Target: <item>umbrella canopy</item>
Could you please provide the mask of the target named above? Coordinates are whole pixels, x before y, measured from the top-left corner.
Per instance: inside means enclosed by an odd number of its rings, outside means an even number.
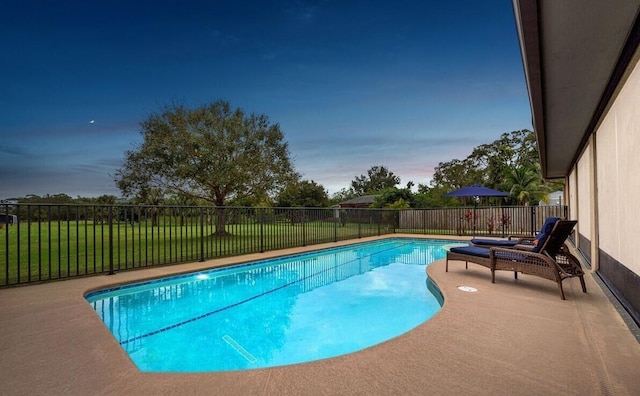
[[[479,197],[483,196],[490,197],[506,197],[510,195],[504,192],[492,189],[478,185],[470,185],[472,186],[463,187],[445,194],[443,195],[446,197]]]

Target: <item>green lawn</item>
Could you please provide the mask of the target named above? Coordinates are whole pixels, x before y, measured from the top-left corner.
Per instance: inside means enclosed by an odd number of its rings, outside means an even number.
[[[391,232],[377,225],[348,223],[343,226],[334,222],[316,221],[303,223],[279,222],[264,224],[227,224],[226,229],[230,236],[214,236],[215,229],[213,225],[201,225],[194,222],[181,225],[166,219],[159,219],[159,226],[153,226],[148,222],[114,224],[110,230],[108,224],[68,221],[40,223],[23,223],[3,227],[0,231],[0,286],[108,272],[112,264],[114,271],[160,264],[169,264],[236,255],[356,238]],[[113,236],[110,250],[110,235]]]

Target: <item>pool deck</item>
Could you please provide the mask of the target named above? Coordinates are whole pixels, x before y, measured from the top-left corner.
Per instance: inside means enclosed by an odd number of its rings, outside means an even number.
[[[509,272],[497,272],[495,284],[490,283],[490,270],[470,263],[466,271],[463,262],[450,262],[448,274],[442,259],[428,267],[428,276],[440,287],[445,299],[444,307],[432,319],[403,335],[356,353],[314,362],[275,368],[215,373],[182,374],[141,373],[134,365],[83,297],[86,292],[111,285],[281,255],[281,251],[195,263],[123,272],[110,276],[99,276],[0,290],[0,395],[393,395],[455,395],[459,394],[494,395],[640,395],[640,346],[634,326],[630,328],[591,273],[585,277],[588,293],[583,295],[577,278],[564,281],[567,300],[561,301],[555,282],[524,275],[517,280]],[[294,253],[347,243],[333,243],[286,251]],[[459,291],[461,285],[478,288],[476,293]]]

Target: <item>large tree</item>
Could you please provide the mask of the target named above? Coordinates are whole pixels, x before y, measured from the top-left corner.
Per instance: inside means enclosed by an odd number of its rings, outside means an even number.
[[[295,183],[291,183],[277,196],[276,205],[279,207],[324,207],[328,206],[329,202],[328,194],[322,185],[318,184],[314,181],[303,180]]]
[[[262,196],[266,194],[273,196],[290,181],[298,178],[291,163],[288,145],[283,139],[283,134],[278,124],[272,124],[266,115],[247,114],[241,109],[233,109],[227,101],[217,102],[192,109],[179,105],[170,106],[148,117],[141,125],[143,141],[137,149],[126,152],[124,165],[117,171],[115,182],[125,196],[135,195],[151,189],[159,189],[167,193],[180,194],[210,203],[221,208],[231,200],[241,200],[252,195]],[[225,234],[223,212],[219,211],[216,233]]]
[[[448,192],[460,188],[464,186],[478,183],[478,179],[481,178],[481,172],[474,167],[468,159],[462,160],[455,159],[445,162],[440,162],[435,168],[433,177],[431,183],[432,187],[438,187]]]
[[[503,133],[499,139],[489,144],[483,144],[476,147],[468,157],[463,160],[456,159],[446,162],[441,162],[436,168],[431,182],[431,186],[445,189],[450,191],[467,185],[478,184],[500,190],[509,190],[506,179],[513,169],[524,167],[528,168],[535,167],[538,162],[538,152],[535,135],[532,131],[526,129],[507,133]]]
[[[332,195],[330,200],[329,203],[331,205],[339,204],[340,203],[351,199],[357,197],[357,196],[353,190],[354,189],[348,188],[342,188],[340,191],[336,192]]]
[[[419,184],[417,189],[418,191],[414,196],[416,207],[421,208],[432,208],[454,206],[460,205],[457,198],[447,197],[443,196],[447,193],[451,191],[451,188],[439,186],[431,187],[423,184]]]
[[[372,207],[377,208],[403,208],[416,207],[415,195],[411,192],[410,188],[399,189],[394,187],[395,188],[387,188],[381,191],[379,195],[376,198]]]
[[[352,182],[352,189],[357,197],[362,195],[376,193],[388,188],[393,188],[400,183],[400,178],[396,176],[384,166],[373,166],[368,170],[367,175],[362,175],[356,178]]]

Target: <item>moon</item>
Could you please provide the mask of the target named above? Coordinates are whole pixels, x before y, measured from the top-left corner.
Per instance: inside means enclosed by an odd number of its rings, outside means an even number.
[[[95,122],[95,120],[93,120],[89,121],[90,124],[94,124]]]

